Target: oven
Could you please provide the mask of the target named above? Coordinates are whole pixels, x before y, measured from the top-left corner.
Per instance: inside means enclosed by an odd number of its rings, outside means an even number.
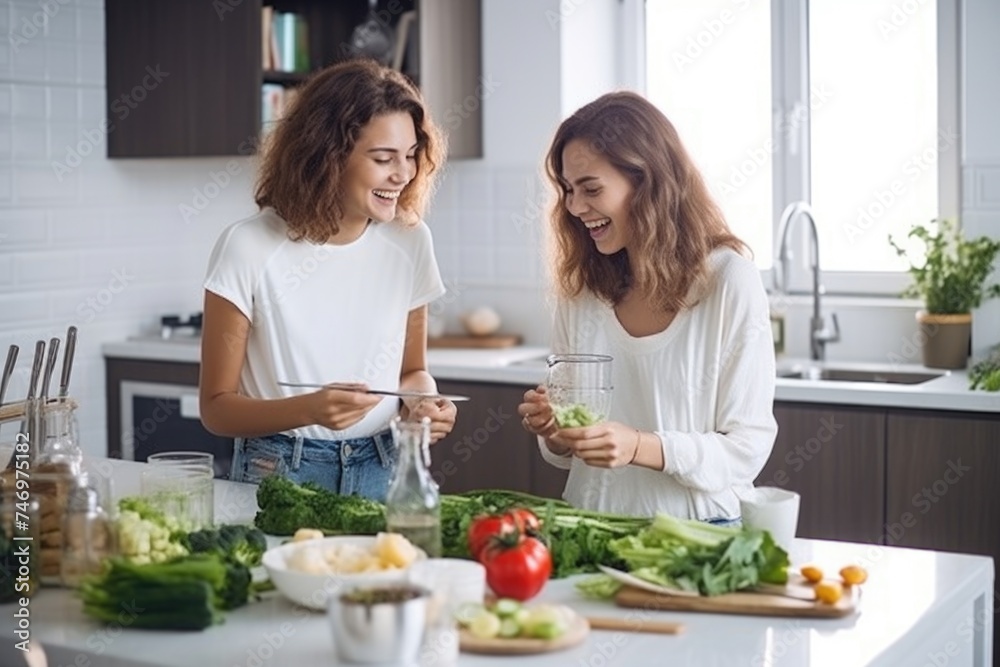
[[[123,380],[119,382],[121,431],[120,454],[125,460],[146,461],[150,454],[167,451],[195,451],[212,453],[214,457],[215,477],[228,479],[233,453],[234,439],[214,435],[207,431],[200,421],[198,391],[197,386],[149,381]]]

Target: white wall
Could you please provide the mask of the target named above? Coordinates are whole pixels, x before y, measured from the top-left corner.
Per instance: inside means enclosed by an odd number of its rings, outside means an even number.
[[[103,3],[99,0],[61,0],[48,2],[50,15],[45,19],[40,1],[0,2],[0,34],[13,36],[0,44],[0,356],[5,357],[9,343],[21,346],[17,372],[8,391],[8,400],[24,396],[35,341],[56,336],[64,340],[67,327],[76,323],[80,331],[70,392],[81,400],[80,419],[81,437],[88,454],[106,451],[103,361],[99,346],[156,327],[161,313],[185,314],[201,309],[201,281],[212,242],[225,224],[252,213],[252,159],[107,160],[105,135],[100,130],[105,114]],[[194,204],[195,190],[215,194],[212,175],[227,171],[237,172],[198,215],[184,220],[178,206]],[[12,439],[14,426],[5,425],[0,438]]]
[[[1000,125],[1000,85],[997,80],[1000,69],[1000,42],[996,39],[1000,31],[1000,4],[994,0],[964,0],[962,20],[962,85],[963,105],[962,109],[963,135],[962,170],[963,192],[962,200],[963,222],[967,236],[987,235],[1000,239]],[[974,354],[982,354],[991,347],[1000,343],[1000,298],[988,302],[974,315],[973,330]],[[1000,281],[1000,268],[994,272],[994,281]]]

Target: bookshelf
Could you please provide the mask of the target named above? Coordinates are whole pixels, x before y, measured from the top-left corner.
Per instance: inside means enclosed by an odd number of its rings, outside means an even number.
[[[421,87],[438,122],[446,131],[445,114],[474,95],[481,76],[481,0],[378,0],[373,17],[367,0],[142,0],[105,0],[107,118],[114,128],[108,135],[108,158],[247,155],[278,107],[266,106],[307,80],[311,72],[353,56],[352,37],[372,35],[375,28],[386,27],[395,35],[407,34],[405,47],[394,40],[385,58]],[[480,109],[467,113],[449,142],[451,157],[469,158],[482,156]],[[121,100],[149,80],[145,67],[153,65],[168,73],[154,88],[142,91],[143,100],[124,107]],[[295,37],[293,47],[276,39],[275,28]],[[271,22],[276,15],[294,16],[286,25]]]

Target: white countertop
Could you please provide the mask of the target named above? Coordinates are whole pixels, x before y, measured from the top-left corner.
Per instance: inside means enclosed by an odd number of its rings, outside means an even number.
[[[871,575],[863,590],[859,614],[837,620],[739,616],[621,609],[609,603],[587,601],[576,595],[572,579],[549,582],[540,599],[568,604],[582,614],[677,621],[686,625],[684,634],[671,636],[592,631],[584,644],[564,652],[518,658],[518,665],[616,665],[631,667],[668,664],[680,667],[764,666],[775,667],[827,666],[846,667],[940,664],[985,666],[991,663],[994,562],[986,557],[822,541],[799,540],[792,553],[795,563],[815,562],[832,570],[852,561],[866,566]],[[137,667],[148,666],[209,667],[337,664],[325,615],[296,608],[276,595],[227,614],[225,623],[200,632],[175,632],[106,628],[82,616],[79,601],[63,589],[44,589],[30,602],[32,638],[44,646],[50,666]],[[216,520],[245,521],[255,513],[254,486],[216,481]],[[117,461],[103,466],[112,472],[118,494],[135,492],[138,473],[145,464]],[[0,665],[13,664],[13,627],[5,613],[0,628]],[[512,663],[509,658],[461,654],[457,666],[482,667]]]
[[[775,397],[777,401],[980,412],[1000,413],[1000,392],[969,391],[967,371],[944,371],[916,365],[894,365],[893,370],[941,373],[941,377],[914,385],[777,378]],[[446,349],[436,348],[428,350],[428,368],[436,379],[510,384],[533,386],[544,381],[546,372],[545,357],[549,351],[546,347],[519,346],[500,349]],[[199,338],[185,338],[167,341],[151,337],[103,345],[103,354],[107,357],[198,363],[200,359]],[[886,364],[834,362],[827,364],[839,368],[887,368]],[[781,359],[778,367],[809,364],[807,360]]]

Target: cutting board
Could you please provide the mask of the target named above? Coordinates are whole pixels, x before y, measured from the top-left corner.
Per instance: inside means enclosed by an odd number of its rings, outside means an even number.
[[[468,348],[491,349],[511,347],[518,345],[522,340],[521,335],[506,335],[471,336],[461,335],[450,335],[428,338],[428,348]]]
[[[466,629],[462,629],[459,634],[461,651],[469,653],[497,655],[520,655],[544,653],[559,651],[574,647],[584,641],[589,633],[590,628],[587,621],[583,616],[576,615],[573,622],[561,636],[550,640],[517,637],[513,638],[496,638],[486,639],[478,638]]]
[[[643,590],[630,586],[623,586],[615,596],[615,603],[622,607],[652,609],[667,611],[687,611],[726,614],[821,618],[841,618],[857,612],[860,595],[860,587],[845,587],[844,595],[837,603],[832,605],[815,601],[759,592],[738,592],[715,596],[677,596]],[[790,583],[788,587],[792,593],[804,597],[811,595],[811,588],[803,584]]]

